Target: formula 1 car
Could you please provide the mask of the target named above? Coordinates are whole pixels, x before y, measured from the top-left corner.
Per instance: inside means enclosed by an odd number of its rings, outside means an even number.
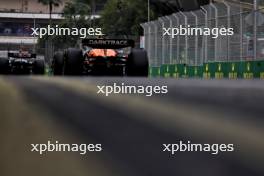
[[[6,58],[0,58],[0,74],[33,74],[40,75],[44,74],[45,68],[45,64],[44,59],[38,59],[36,58],[36,54],[32,54],[27,51],[23,51],[21,50],[18,52],[8,52],[8,57]]]
[[[113,39],[83,39],[80,49],[72,48],[67,49],[63,51],[56,52],[53,57],[52,68],[54,75],[107,75],[130,76],[148,76],[148,67],[149,67],[147,54],[145,50],[141,49],[135,49],[134,46],[135,45],[133,40]]]

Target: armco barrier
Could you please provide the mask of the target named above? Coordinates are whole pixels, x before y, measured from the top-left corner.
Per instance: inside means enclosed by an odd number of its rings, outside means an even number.
[[[171,65],[169,65],[165,64],[161,66],[160,69],[161,76],[167,78],[172,77],[171,72]]]
[[[219,79],[227,78],[230,79],[236,79],[240,78],[247,79],[259,78],[264,79],[264,61],[242,61],[240,62],[215,62],[205,63],[201,66],[189,66],[185,64],[165,64],[160,67],[151,67],[150,70],[150,76],[153,77],[178,78],[195,78],[214,79],[212,78]]]
[[[232,62],[227,64],[228,76],[229,79],[235,79],[242,78],[242,67],[241,69],[242,62]]]
[[[149,73],[150,77],[160,77],[161,75],[160,71],[160,67],[150,67],[149,69]]]
[[[205,63],[203,66],[203,78],[208,79],[213,78],[215,77],[216,67],[216,63]]]
[[[189,66],[188,72],[189,76],[189,77],[194,78],[201,78],[203,74],[203,66]]]
[[[243,62],[241,63],[241,67],[242,77],[245,79],[251,79],[255,77],[255,78],[257,77],[259,78],[258,70],[256,70],[257,68],[255,63],[253,62],[246,61],[248,62]]]
[[[264,61],[254,61],[253,63],[252,61],[253,73],[253,74],[255,78],[259,78],[264,79]]]
[[[187,78],[191,75],[189,74],[190,70],[190,67],[185,64],[165,64],[165,65],[160,66],[161,76],[166,78],[170,77],[179,78]]]
[[[230,63],[222,62],[217,62],[215,66],[216,68],[214,69],[216,69],[214,78],[219,79],[227,78],[228,76],[228,64]]]

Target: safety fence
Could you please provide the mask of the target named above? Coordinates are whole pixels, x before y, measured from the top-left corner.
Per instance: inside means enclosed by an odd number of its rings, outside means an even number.
[[[211,3],[205,6],[202,6],[199,10],[186,12],[178,12],[171,15],[158,18],[157,20],[148,22],[141,25],[144,30],[144,47],[147,51],[150,59],[150,75],[154,76],[173,77],[177,78],[184,77],[223,78],[264,78],[264,8],[253,4],[237,3],[232,3],[223,1],[221,2]],[[171,35],[165,35],[165,29],[181,28],[182,27],[187,28],[208,29],[220,28],[232,29],[232,35],[220,35],[216,36],[208,35],[176,35],[172,37]]]

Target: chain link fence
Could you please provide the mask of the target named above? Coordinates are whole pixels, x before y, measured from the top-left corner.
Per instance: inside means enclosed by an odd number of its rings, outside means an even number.
[[[150,67],[160,67],[165,64],[185,64],[191,66],[202,66],[204,63],[217,62],[254,61],[259,60],[263,60],[264,56],[264,9],[260,6],[254,9],[254,3],[250,4],[240,3],[239,2],[233,3],[225,1],[212,3],[202,7],[199,10],[187,12],[178,12],[168,16],[161,17],[154,21],[152,21],[142,24],[144,30],[145,42],[145,48],[148,52],[150,60]],[[220,35],[216,38],[206,35],[177,35],[173,37],[169,35],[164,35],[164,28],[181,28],[179,27],[190,28],[207,28],[211,29],[216,28],[233,28],[233,35]]]

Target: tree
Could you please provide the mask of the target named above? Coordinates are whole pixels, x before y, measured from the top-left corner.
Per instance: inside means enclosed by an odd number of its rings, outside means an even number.
[[[90,20],[91,6],[87,4],[82,2],[79,0],[74,0],[76,1],[68,2],[67,2],[64,8],[63,13],[63,17],[65,17],[65,20],[72,20],[76,22],[81,19],[87,19],[87,21]]]
[[[101,15],[100,23],[103,28],[104,32],[108,35],[118,35],[118,36],[122,35],[126,37],[131,36],[139,36],[142,32],[142,28],[141,30],[140,24],[147,21],[148,19],[148,6],[147,1],[137,0],[108,0],[103,11]],[[150,11],[150,15],[153,19],[154,15],[153,11]]]
[[[49,7],[49,22],[51,26],[52,15],[51,17],[52,14],[53,8],[55,6],[59,6],[61,4],[61,0],[38,0],[38,2],[43,4],[44,5],[48,5]]]
[[[90,6],[86,3],[84,3],[79,0],[74,0],[66,3],[62,13],[62,16],[65,18],[58,24],[58,27],[63,28],[79,28],[77,29],[84,28],[89,28],[91,24],[91,20],[90,16],[91,10]],[[39,40],[38,45],[43,48],[47,39],[52,39],[52,41],[54,45],[56,50],[65,48],[70,47],[74,47],[79,39],[81,37],[77,36],[45,36],[44,38],[40,39]]]

